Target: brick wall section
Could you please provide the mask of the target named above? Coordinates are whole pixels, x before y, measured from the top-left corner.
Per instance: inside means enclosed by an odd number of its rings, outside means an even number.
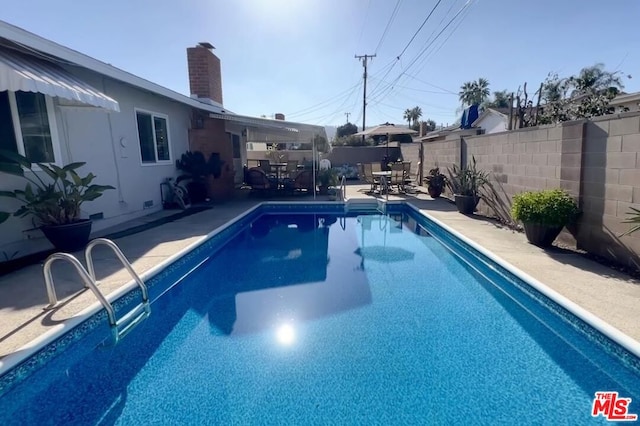
[[[189,130],[189,145],[191,151],[201,151],[207,160],[212,153],[217,152],[224,163],[221,177],[217,179],[211,177],[208,182],[208,196],[215,200],[220,200],[229,199],[233,196],[234,192],[233,151],[232,144],[228,136],[225,131],[225,125],[223,120],[209,118],[205,118],[203,128],[199,129],[193,128]]]
[[[446,174],[446,170],[454,165],[460,165],[462,160],[462,144],[463,142],[460,136],[455,136],[442,141],[428,142],[424,142],[424,164],[423,168],[425,177],[427,175],[429,170],[436,167],[439,167],[441,172]]]
[[[420,162],[419,153],[421,143],[408,143],[406,144],[401,144],[400,148],[402,152],[402,157],[404,161],[411,161],[411,175],[415,177],[418,170],[418,163]]]
[[[190,93],[201,98],[208,98],[221,104],[223,103],[222,92],[221,67],[219,58],[212,53],[209,49],[199,46],[197,47],[187,48],[187,55],[190,89]]]
[[[583,155],[582,194],[582,206],[583,214],[578,225],[578,240],[580,247],[588,251],[612,258],[621,263],[640,268],[640,235],[636,233],[629,236],[618,237],[629,229],[629,224],[622,223],[631,207],[640,208],[640,114],[626,113],[614,119],[601,117],[586,124],[586,134]]]
[[[486,135],[461,137],[461,160],[465,154],[469,160],[474,156],[479,169],[490,171],[504,202],[508,205],[515,194],[523,191],[556,188],[564,189],[577,198],[583,214],[576,226],[572,227],[571,234],[564,232],[561,236],[562,242],[575,243],[578,247],[628,265],[640,268],[640,233],[619,238],[631,225],[622,223],[631,207],[640,208],[640,113],[626,113],[584,121],[569,122],[554,126],[544,126]],[[486,204],[481,203],[478,208],[484,213],[492,213]],[[425,163],[429,165],[430,151],[429,147],[425,151]]]

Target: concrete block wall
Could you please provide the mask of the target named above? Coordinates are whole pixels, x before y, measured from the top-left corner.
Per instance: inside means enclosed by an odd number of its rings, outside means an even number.
[[[462,161],[462,144],[463,142],[460,136],[456,135],[442,141],[428,142],[423,142],[424,148],[424,163],[423,168],[425,176],[427,175],[429,170],[436,167],[439,167],[441,172],[446,174],[446,170],[454,165],[460,165]]]
[[[580,220],[577,237],[581,248],[615,260],[621,263],[640,269],[640,236],[638,232],[629,236],[619,237],[629,229],[630,225],[622,222],[626,219],[631,207],[640,208],[640,115],[636,113],[626,113],[614,119],[602,117],[587,123],[584,142],[581,196],[583,214]]]

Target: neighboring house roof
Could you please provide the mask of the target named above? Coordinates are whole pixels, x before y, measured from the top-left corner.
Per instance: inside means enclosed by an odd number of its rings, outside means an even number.
[[[616,106],[633,103],[640,103],[640,92],[630,93],[620,94],[611,100],[609,104],[612,106]]]
[[[98,60],[12,25],[0,20],[0,38],[8,40],[21,50],[35,56],[38,56],[49,61],[70,65],[79,66],[133,86],[170,99],[195,108],[214,113],[225,113],[223,106],[217,102],[205,103],[181,94]]]

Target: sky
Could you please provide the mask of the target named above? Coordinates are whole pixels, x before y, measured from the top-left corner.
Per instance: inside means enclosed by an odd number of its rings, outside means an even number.
[[[366,127],[386,122],[402,123],[405,109],[420,106],[423,120],[432,119],[438,124],[451,124],[460,116],[459,88],[464,82],[483,77],[490,81],[490,89],[515,91],[527,81],[530,96],[551,71],[565,77],[579,72],[581,68],[602,62],[608,70],[622,72],[626,92],[640,91],[640,49],[637,29],[640,16],[640,0],[539,0],[533,1],[497,0],[114,0],[107,1],[47,0],[4,0],[0,12],[0,19],[188,96],[186,49],[206,40],[212,44],[222,64],[224,108],[239,114],[270,117],[283,112],[288,120],[320,125],[342,125],[348,120],[363,127],[363,65],[354,55],[377,55],[368,61]]]

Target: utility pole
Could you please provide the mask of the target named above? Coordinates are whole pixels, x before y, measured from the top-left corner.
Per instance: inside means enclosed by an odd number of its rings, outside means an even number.
[[[363,126],[362,130],[365,131],[366,119],[366,97],[367,89],[366,91],[367,85],[367,64],[369,59],[376,57],[376,54],[370,55],[364,54],[366,55],[355,55],[355,59],[361,59],[363,64],[364,70],[363,78],[364,78],[363,102]],[[363,142],[365,138],[363,134]]]
[[[347,123],[349,123],[349,116],[352,114],[348,112],[343,113],[346,115],[347,119]]]

